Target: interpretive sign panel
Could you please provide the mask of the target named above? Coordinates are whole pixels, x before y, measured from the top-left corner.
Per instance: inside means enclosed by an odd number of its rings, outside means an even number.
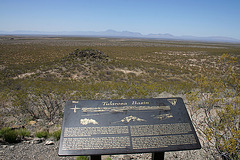
[[[184,150],[199,149],[201,148],[199,141],[192,124],[183,101],[181,98],[155,98],[151,99],[131,99],[109,100],[91,100],[71,101],[67,101],[65,109],[62,128],[59,151],[59,155],[93,155],[116,154],[133,153],[156,152],[160,152]]]

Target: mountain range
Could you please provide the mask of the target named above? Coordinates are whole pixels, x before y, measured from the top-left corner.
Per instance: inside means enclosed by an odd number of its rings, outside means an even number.
[[[186,36],[175,36],[171,34],[152,34],[144,35],[138,32],[122,31],[117,31],[113,30],[109,30],[96,32],[97,31],[62,31],[55,32],[35,31],[25,31],[21,30],[15,31],[0,31],[0,35],[47,35],[66,36],[82,36],[101,37],[107,37],[126,38],[147,38],[152,39],[171,40],[177,40],[196,41],[216,42],[227,42],[240,43],[240,40],[238,39],[233,38],[229,37],[213,36],[209,37]]]

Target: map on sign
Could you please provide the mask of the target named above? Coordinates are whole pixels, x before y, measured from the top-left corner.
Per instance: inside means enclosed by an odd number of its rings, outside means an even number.
[[[154,98],[152,99],[132,99],[110,100],[92,100],[68,101],[66,104],[61,135],[59,151],[59,155],[93,155],[131,153],[156,152],[175,151],[182,150],[197,149],[201,148],[200,144],[193,127],[185,106],[183,100],[180,98]]]

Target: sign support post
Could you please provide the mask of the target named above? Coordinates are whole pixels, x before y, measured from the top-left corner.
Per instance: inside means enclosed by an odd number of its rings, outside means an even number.
[[[152,153],[152,160],[164,160],[164,156],[165,152],[156,152]]]
[[[91,155],[89,160],[101,160],[101,155]]]

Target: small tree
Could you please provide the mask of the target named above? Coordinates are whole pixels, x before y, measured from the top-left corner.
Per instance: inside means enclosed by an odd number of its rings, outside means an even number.
[[[66,93],[59,92],[51,90],[47,90],[39,88],[34,88],[34,89],[24,92],[19,92],[15,95],[14,100],[14,104],[18,113],[25,115],[26,114],[30,115],[34,119],[42,119],[46,120],[50,122],[55,122],[59,120],[63,115],[64,101],[65,103],[66,97]]]

